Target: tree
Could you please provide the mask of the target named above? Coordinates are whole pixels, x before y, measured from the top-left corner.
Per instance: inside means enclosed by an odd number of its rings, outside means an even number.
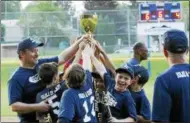
[[[91,0],[88,0],[84,1],[84,7],[88,10],[110,10],[114,9],[118,6],[118,2],[113,0],[107,1],[97,1]]]
[[[138,18],[137,19],[138,15],[138,7],[136,7],[138,3],[137,4],[134,0],[132,3],[132,5],[128,5],[125,3],[121,3],[123,4],[118,5],[117,10],[119,10],[118,16],[120,16],[120,20],[121,20],[125,23],[119,23],[121,24],[117,27],[124,27],[119,30],[119,33],[124,33],[127,35],[121,35],[120,38],[121,39],[123,40],[123,44],[127,44],[131,43],[130,44],[130,45],[135,43],[137,40],[136,29]],[[130,42],[128,40],[129,39],[128,34],[130,35]]]
[[[1,1],[1,11],[2,15],[1,18],[4,19],[15,19],[19,18],[20,14],[16,13],[13,12],[20,12],[21,6],[21,5],[20,1]]]
[[[58,46],[60,42],[60,41],[67,40],[70,34],[68,30],[67,32],[63,30],[66,27],[67,23],[66,12],[64,11],[51,1],[47,1],[41,2],[37,1],[29,4],[25,9],[26,15],[22,15],[20,19],[20,24],[24,27],[25,37],[38,37],[39,39],[40,40],[45,43],[50,43],[51,41],[51,46]]]
[[[185,24],[186,30],[189,31],[190,31],[189,24],[189,1],[182,1],[182,7],[181,5],[182,9],[182,14],[183,20]]]
[[[115,21],[115,12],[111,10],[115,10],[118,5],[118,2],[113,0],[107,1],[97,1],[87,0],[85,1],[84,2],[84,6],[86,10],[85,13],[92,14],[96,13],[98,16],[98,21],[97,28],[95,34],[95,38],[100,41],[100,43],[106,42],[104,43],[107,45],[112,45],[116,44],[116,40],[117,40],[115,35],[114,35],[116,30]],[[112,50],[113,52],[113,47]]]
[[[67,19],[70,19],[70,16],[73,16],[75,12],[75,9],[72,5],[72,1],[53,1],[53,2],[55,5],[56,6],[60,8],[61,10],[65,11],[65,14],[67,15],[65,15]]]

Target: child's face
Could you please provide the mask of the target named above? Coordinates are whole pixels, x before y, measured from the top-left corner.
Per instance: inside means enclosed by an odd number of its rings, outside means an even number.
[[[94,78],[95,83],[96,85],[96,89],[101,90],[101,91],[105,90],[105,86],[103,80],[99,78]]]
[[[129,87],[132,88],[136,88],[134,87],[138,86],[138,77],[137,76],[135,77],[131,80],[131,83]]]
[[[131,82],[130,86],[136,84],[138,81],[138,77],[136,75],[131,81]]]
[[[115,89],[118,91],[122,92],[126,90],[127,88],[131,83],[131,78],[129,74],[127,73],[117,73],[116,76],[115,80],[116,82]]]

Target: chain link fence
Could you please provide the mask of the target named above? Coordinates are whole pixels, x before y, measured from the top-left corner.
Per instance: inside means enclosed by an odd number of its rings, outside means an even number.
[[[1,13],[2,18],[1,23],[2,23],[1,28],[3,28],[3,34],[1,38],[1,43],[16,43],[20,41],[25,38],[29,37],[40,41],[45,43],[45,47],[46,48],[42,49],[43,55],[53,55],[69,46],[71,42],[70,41],[75,38],[83,34],[83,32],[80,26],[80,15],[71,15],[66,11],[56,11],[52,12],[11,12]],[[146,43],[147,39],[146,35],[137,34],[137,26],[139,22],[139,13],[137,9],[122,9],[120,10],[104,10],[88,11],[88,13],[92,14],[96,13],[98,16],[98,22],[96,30],[94,34],[95,40],[96,38],[105,49],[107,53],[122,52],[129,52],[124,50],[122,51],[116,51],[123,48],[127,49],[131,49],[132,45],[137,41],[141,41]],[[187,33],[189,22],[188,20],[189,16],[189,9],[184,9],[182,14],[183,19],[179,22],[184,22],[185,26],[185,30]],[[159,36],[152,36],[152,40],[158,40]],[[152,41],[152,45],[155,46],[157,45],[156,41]]]

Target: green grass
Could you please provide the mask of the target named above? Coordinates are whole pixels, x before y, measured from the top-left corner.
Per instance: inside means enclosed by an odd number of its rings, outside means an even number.
[[[11,76],[18,66],[19,65],[17,60],[13,59],[9,60],[9,62],[2,62],[1,67],[1,116],[15,116],[16,114],[11,111],[9,106],[8,103],[8,98],[7,83],[10,76]],[[161,59],[157,60],[152,60],[151,63],[151,76],[148,82],[144,87],[148,98],[150,102],[151,103],[152,103],[153,89],[155,78],[167,68],[168,68],[168,66],[165,59]],[[127,59],[119,57],[122,60],[114,60],[114,58],[116,58],[119,56],[117,55],[113,56],[110,57],[113,58],[113,62],[116,67],[118,67],[122,65]],[[141,64],[147,68],[147,61],[143,61],[145,62],[141,62],[143,63]],[[2,59],[2,61],[7,61],[4,59]],[[59,68],[62,69],[62,68],[63,67]]]
[[[7,84],[8,80],[12,74],[16,69],[18,67],[18,63],[14,63],[10,64],[1,64],[1,116],[12,116],[17,114],[15,113],[13,113],[10,109],[8,102],[8,95]]]

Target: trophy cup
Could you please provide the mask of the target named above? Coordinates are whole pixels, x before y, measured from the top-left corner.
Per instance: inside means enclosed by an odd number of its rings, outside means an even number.
[[[81,29],[82,27],[84,31],[90,35],[90,38],[92,38],[92,35],[94,32],[95,31],[98,20],[98,18],[96,14],[92,15],[88,14],[85,14],[81,15],[80,19],[80,23]]]

